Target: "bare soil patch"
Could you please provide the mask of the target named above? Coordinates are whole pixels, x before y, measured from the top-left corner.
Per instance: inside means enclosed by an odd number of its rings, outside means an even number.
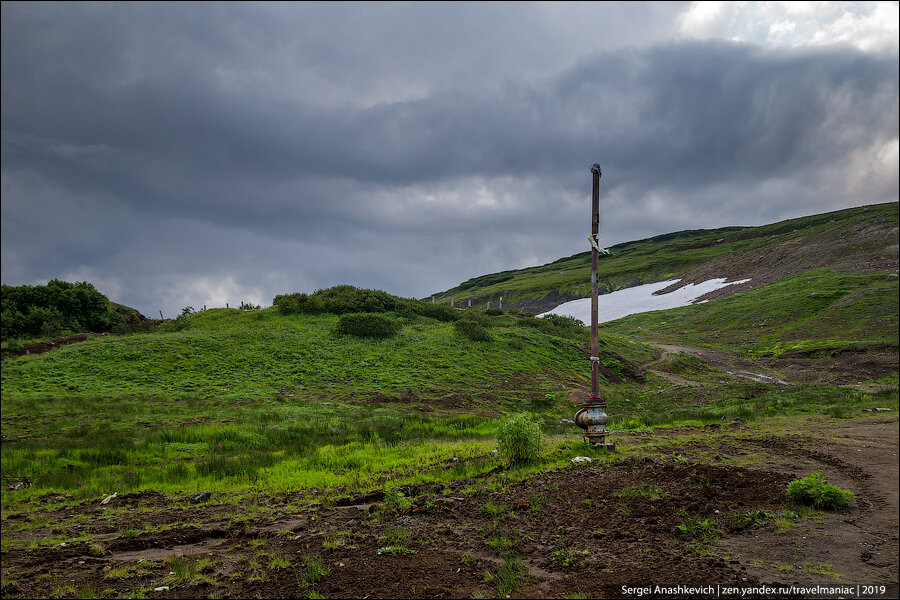
[[[710,279],[726,277],[727,282],[750,278],[749,282],[726,286],[698,298],[696,302],[728,297],[755,289],[787,277],[810,270],[824,267],[861,273],[870,273],[888,270],[897,271],[900,260],[898,256],[898,227],[896,223],[884,221],[859,224],[852,228],[832,231],[810,238],[799,237],[776,243],[770,247],[750,252],[742,252],[717,258],[687,271],[678,282],[658,292],[663,295],[690,283],[696,284]]]
[[[378,493],[312,505],[295,503],[304,494],[263,496],[253,512],[214,497],[211,503],[186,507],[185,498],[170,498],[151,492],[121,496],[102,508],[94,501],[44,514],[65,534],[64,519],[85,514],[91,539],[66,546],[27,547],[34,531],[13,526],[27,517],[3,514],[3,597],[82,596],[89,589],[104,597],[119,597],[140,592],[149,597],[299,597],[313,591],[326,597],[450,597],[497,596],[498,575],[512,556],[522,564],[509,593],[517,597],[622,596],[622,586],[646,585],[863,584],[884,583],[896,595],[898,575],[898,434],[896,414],[844,420],[817,418],[669,429],[618,437],[618,456],[517,480],[513,472],[500,471],[445,487],[426,485],[405,489],[415,505],[409,511],[389,511]],[[830,481],[857,493],[857,502],[847,510],[782,521],[775,519],[786,507],[785,483],[815,471],[825,472]],[[317,556],[328,570],[309,589],[302,586],[304,557]],[[199,564],[199,571],[181,581],[173,575],[173,556]],[[406,536],[402,551],[387,551],[397,531]],[[107,520],[106,513],[124,507],[128,509]]]
[[[850,349],[820,357],[815,354],[787,354],[774,358],[752,358],[721,350],[680,345],[654,343],[662,352],[661,357],[640,366],[647,370],[681,385],[697,385],[693,381],[682,378],[655,367],[664,361],[671,354],[684,353],[695,357],[715,368],[735,376],[755,380],[762,383],[851,385],[863,381],[877,379],[896,372],[900,366],[900,356],[895,345],[876,349],[858,350]]]

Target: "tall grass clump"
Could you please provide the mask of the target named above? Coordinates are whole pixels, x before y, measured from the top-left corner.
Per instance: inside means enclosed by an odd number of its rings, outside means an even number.
[[[539,425],[532,417],[524,413],[519,413],[506,418],[500,425],[498,433],[498,453],[511,464],[521,464],[536,461],[541,457],[543,435]]]
[[[377,313],[361,312],[363,313],[347,313],[341,315],[333,331],[339,335],[351,335],[363,338],[386,339],[396,336],[402,327],[398,321]]]
[[[847,507],[849,503],[855,500],[855,494],[849,490],[845,490],[834,485],[826,483],[826,479],[820,472],[814,472],[809,476],[789,482],[787,486],[787,495],[790,499],[799,504],[810,504],[817,508],[822,508],[835,510]]]

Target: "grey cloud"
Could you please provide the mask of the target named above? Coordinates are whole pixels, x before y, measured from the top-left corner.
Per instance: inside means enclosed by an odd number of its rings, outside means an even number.
[[[682,228],[761,223],[839,207],[897,199],[896,166],[866,163],[866,157],[898,137],[897,54],[866,54],[846,47],[782,50],[717,41],[667,42],[663,26],[673,7],[654,7],[647,47],[627,46],[624,39],[640,30],[629,5],[580,5],[581,16],[608,9],[621,37],[605,43],[578,43],[574,34],[590,29],[590,18],[569,24],[552,4],[511,10],[503,3],[472,11],[453,5],[248,5],[172,8],[168,5],[2,5],[3,280],[86,272],[140,283],[141,293],[181,301],[181,295],[154,291],[154,282],[215,276],[235,282],[234,289],[279,291],[277,280],[303,289],[348,281],[418,296],[482,273],[543,262],[582,250],[588,163],[602,162],[607,244]],[[848,178],[851,167],[870,175]]]

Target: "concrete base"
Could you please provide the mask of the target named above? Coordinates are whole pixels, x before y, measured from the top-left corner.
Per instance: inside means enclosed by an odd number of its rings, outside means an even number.
[[[604,442],[602,443],[597,443],[591,444],[594,448],[598,448],[612,452],[616,452],[616,444],[613,442]]]

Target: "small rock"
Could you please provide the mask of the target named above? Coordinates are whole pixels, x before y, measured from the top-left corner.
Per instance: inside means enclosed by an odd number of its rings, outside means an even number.
[[[577,464],[585,462],[591,462],[592,460],[590,457],[580,456],[571,459],[572,464]]]
[[[170,589],[169,586],[161,586],[160,587],[156,587],[153,591],[157,592],[166,591]]]
[[[190,496],[191,503],[198,503],[208,501],[211,497],[211,491],[201,491],[193,494]]]

